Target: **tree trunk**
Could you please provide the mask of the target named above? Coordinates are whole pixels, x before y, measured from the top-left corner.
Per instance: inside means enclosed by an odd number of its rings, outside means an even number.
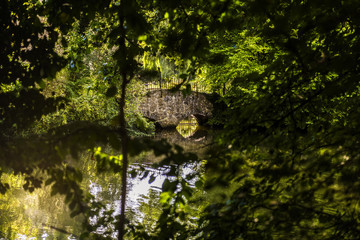
[[[123,76],[123,80],[121,88],[121,97],[119,106],[120,108],[120,127],[121,143],[123,159],[122,162],[122,181],[121,204],[121,211],[119,220],[118,231],[118,238],[119,240],[123,240],[123,238],[125,234],[125,211],[126,205],[127,185],[127,181],[128,159],[128,135],[126,130],[125,113],[124,115],[125,104],[126,88],[128,81],[126,78],[126,74],[123,73],[122,76]]]
[[[127,56],[127,48],[125,42],[125,33],[124,17],[123,13],[120,13],[120,21],[121,31],[119,39],[119,50],[121,54],[120,56],[120,60],[122,63],[122,68],[120,68],[121,78],[122,76],[121,93],[119,105],[120,111],[119,115],[120,119],[120,126],[121,146],[123,159],[122,162],[122,181],[121,204],[120,215],[118,225],[118,240],[123,240],[125,233],[125,216],[127,188],[127,182],[128,160],[128,144],[129,138],[126,130],[125,111],[125,106],[126,88],[131,79],[131,74],[128,74],[128,70],[125,66],[124,62],[128,61]]]

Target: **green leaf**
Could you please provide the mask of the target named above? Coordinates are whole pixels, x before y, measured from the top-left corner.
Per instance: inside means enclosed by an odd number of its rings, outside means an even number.
[[[111,98],[109,97],[114,97],[116,95],[117,91],[117,87],[116,86],[112,86],[107,90],[105,95],[107,96],[105,97]]]
[[[172,194],[169,192],[162,192],[159,198],[160,205],[161,204],[165,204],[172,198]]]
[[[138,37],[138,41],[146,41],[147,39],[147,35],[141,35]]]

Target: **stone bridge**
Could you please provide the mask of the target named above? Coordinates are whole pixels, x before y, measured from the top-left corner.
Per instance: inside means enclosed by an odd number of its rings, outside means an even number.
[[[144,117],[156,122],[158,124],[163,128],[169,128],[176,127],[180,121],[192,115],[195,117],[200,125],[204,124],[208,119],[212,117],[213,105],[209,99],[211,95],[203,93],[192,92],[192,93],[185,95],[181,91],[173,92],[166,90],[155,90],[149,92],[144,99],[139,108],[142,113]]]

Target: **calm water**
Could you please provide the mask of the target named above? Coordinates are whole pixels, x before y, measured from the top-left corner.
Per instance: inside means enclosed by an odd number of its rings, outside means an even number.
[[[10,239],[78,239],[78,235],[82,232],[82,217],[78,216],[74,218],[70,218],[70,212],[64,202],[64,197],[59,195],[51,196],[49,187],[45,187],[37,190],[31,194],[22,190],[24,179],[7,175],[1,176],[11,183],[12,188],[4,195],[0,195],[0,239],[9,239],[4,236],[11,236]],[[145,168],[150,172],[147,176],[138,176],[134,178],[129,177],[129,189],[127,203],[129,218],[134,219],[139,223],[146,218],[149,210],[146,206],[153,202],[154,198],[158,197],[162,185],[166,177],[164,174],[167,170],[166,166],[160,169],[153,169],[151,164],[158,160],[151,154],[141,156],[141,162],[137,159],[132,159],[132,163],[129,167],[130,169]],[[82,189],[93,196],[93,202],[98,201],[104,204],[104,209],[97,215],[91,218],[90,222],[95,225],[100,218],[112,211],[112,215],[115,216],[119,214],[121,188],[120,184],[121,178],[119,174],[115,174],[107,173],[97,174],[95,162],[90,160],[91,158],[89,154],[84,154],[81,158],[83,175]],[[165,138],[171,143],[175,143],[181,146],[187,151],[195,152],[201,156],[206,150],[206,145],[211,141],[211,137],[207,131],[203,130],[192,124],[188,124],[188,119],[187,123],[178,128],[178,131],[174,130],[162,131],[157,133],[155,138]],[[181,171],[183,175],[188,174],[201,168],[200,163],[192,163],[181,166]],[[99,226],[96,231],[99,233],[105,233],[109,226]],[[152,175],[157,177],[152,179]]]

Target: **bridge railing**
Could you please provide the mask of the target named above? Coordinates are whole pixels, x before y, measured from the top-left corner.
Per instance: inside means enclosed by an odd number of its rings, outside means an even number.
[[[159,81],[155,81],[146,83],[145,82],[146,90],[150,91],[155,90],[166,89],[170,89],[175,87],[182,83],[183,80],[181,79],[174,78],[172,79]],[[189,83],[191,86],[191,90],[195,92],[201,92],[206,93],[210,92],[210,89],[209,89],[205,86],[202,84],[195,82],[191,82]],[[180,89],[184,89],[187,87],[182,85]]]

